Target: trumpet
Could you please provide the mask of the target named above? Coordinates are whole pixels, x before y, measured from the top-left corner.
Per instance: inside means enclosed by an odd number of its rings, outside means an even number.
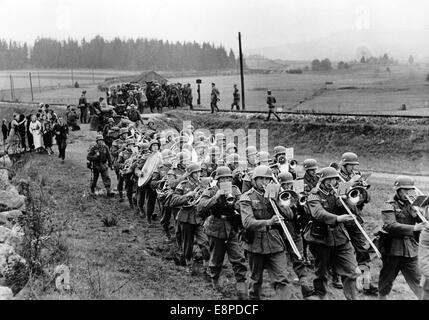
[[[368,194],[365,188],[360,186],[356,186],[356,187],[351,188],[346,194],[347,197],[349,202],[354,205],[356,206],[361,204],[365,202],[368,198]]]
[[[225,196],[227,205],[232,206],[235,204],[235,200],[236,200],[235,196],[231,193],[226,195]]]
[[[182,206],[184,208],[190,208],[195,206],[198,205],[198,204],[202,197],[205,187],[200,187],[202,186],[195,188],[195,194],[189,199],[188,199],[187,203]]]
[[[285,207],[290,207],[297,204],[301,206],[305,206],[306,205],[307,197],[304,195],[300,195],[296,192],[292,190],[286,190],[284,191],[279,193],[278,197],[279,203],[280,206]]]
[[[299,163],[295,160],[291,160],[289,163],[289,167],[291,170],[295,170],[298,164]]]

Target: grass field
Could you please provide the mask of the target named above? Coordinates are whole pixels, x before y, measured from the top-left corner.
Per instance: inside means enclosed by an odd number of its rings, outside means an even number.
[[[277,107],[283,110],[328,112],[400,114],[423,115],[429,115],[429,87],[425,85],[426,76],[429,72],[429,66],[410,66],[406,65],[390,66],[390,72],[386,72],[386,66],[356,65],[349,71],[309,72],[299,75],[281,73],[265,74],[245,74],[246,110],[266,110],[266,90],[270,89],[277,100]],[[74,71],[75,78],[81,85],[80,89],[68,88],[58,88],[58,82],[62,86],[71,86],[71,74],[70,70],[37,71],[33,70],[34,101],[49,103],[76,104],[83,87],[88,91],[87,95],[90,101],[96,100],[100,96],[105,96],[104,92],[99,92],[93,82],[91,70]],[[212,76],[168,78],[169,82],[191,83],[193,91],[194,105],[197,101],[197,90],[196,79],[201,78],[201,105],[209,109],[210,103],[211,82],[215,82],[220,92],[220,101],[218,105],[222,109],[229,109],[232,102],[233,84],[238,84],[240,89],[240,75],[226,75],[224,76]],[[9,73],[16,75],[15,87],[29,87],[28,71],[5,71],[0,73],[0,99],[10,99]],[[138,74],[139,72],[104,70],[96,70],[93,80],[98,83],[103,81],[105,77],[126,74]],[[17,98],[21,101],[31,101],[31,95],[29,90],[17,93]],[[41,75],[41,86],[57,86],[57,89],[47,88],[39,91],[37,73]],[[407,107],[406,111],[399,110],[404,103]],[[332,85],[325,85],[326,82],[332,82]]]

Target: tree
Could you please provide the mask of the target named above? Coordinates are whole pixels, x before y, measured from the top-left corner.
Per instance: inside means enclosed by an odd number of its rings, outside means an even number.
[[[312,71],[320,71],[321,69],[321,64],[320,60],[316,59],[314,59],[311,63],[311,67]]]
[[[365,55],[364,57],[363,55],[360,61],[362,63],[366,63]]]
[[[342,61],[340,61],[337,65],[337,69],[341,70],[345,68],[345,63]]]

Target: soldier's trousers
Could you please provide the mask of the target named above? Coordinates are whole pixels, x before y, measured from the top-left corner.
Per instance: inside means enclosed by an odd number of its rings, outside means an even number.
[[[379,293],[382,297],[388,295],[391,291],[393,283],[397,276],[400,270],[403,275],[406,281],[410,288],[417,297],[421,299],[422,293],[422,289],[420,285],[421,275],[418,266],[418,258],[416,257],[412,258],[396,256],[391,256],[383,255],[382,258],[383,265],[380,271],[379,280]]]
[[[281,120],[277,113],[274,110],[274,108],[269,108],[268,116],[266,120],[268,121],[270,118],[272,113],[279,121]]]
[[[237,232],[232,232],[229,239],[221,239],[209,236],[210,259],[209,261],[210,275],[212,279],[218,279],[220,275],[225,257],[225,253],[228,253],[228,258],[232,266],[237,283],[238,282],[245,282],[247,269],[245,265],[245,261],[244,252],[239,243],[238,236]]]
[[[331,266],[334,272],[340,276],[343,284],[343,291],[346,299],[351,300],[356,299],[357,290],[356,285],[357,272],[356,274],[357,263],[351,243],[349,242],[342,245],[332,247],[320,244],[310,243],[309,246],[310,251],[315,258],[315,276],[313,282],[315,293],[320,296],[326,296],[328,287],[327,282],[329,267]]]
[[[125,180],[123,176],[120,174],[119,169],[115,169],[115,171],[117,179],[117,188],[118,192],[122,193],[123,192],[124,184]]]
[[[429,278],[427,277],[426,276],[424,281],[421,300],[429,300]]]
[[[93,171],[93,181],[91,185],[91,190],[94,191],[95,187],[96,187],[99,176],[100,175],[101,175],[105,188],[110,190],[111,184],[111,180],[108,173],[108,170],[100,171],[94,168]]]
[[[155,206],[156,198],[157,195],[155,191],[150,188],[150,186],[144,186],[142,187],[138,187],[137,194],[137,205],[139,209],[142,212],[146,212],[148,219],[150,219],[153,214]],[[146,205],[146,209],[145,206],[145,201],[147,201]]]
[[[81,109],[80,118],[80,122],[83,124],[85,124],[89,122],[88,115],[88,110],[87,108],[83,108]]]
[[[283,251],[271,254],[260,254],[247,251],[247,256],[249,260],[250,273],[249,286],[249,298],[253,300],[259,300],[260,296],[263,279],[263,273],[264,269],[267,269],[268,274],[276,292],[280,290],[284,290],[289,291],[288,287],[289,283],[286,269],[287,262],[285,252]],[[283,295],[286,299],[290,292],[285,295]]]
[[[235,107],[236,107],[238,112],[240,110],[239,99],[237,102],[235,99],[231,105],[231,112],[234,108]]]
[[[196,240],[197,244],[200,248],[204,260],[208,261],[210,257],[208,241],[207,235],[205,234],[201,225],[195,224],[184,223],[179,221],[182,237],[182,253],[186,260],[191,260],[193,255],[194,240]]]
[[[356,259],[358,263],[359,266],[364,265],[369,267],[369,263],[371,260],[370,256],[369,251],[367,248],[367,241],[366,239],[355,223],[351,224],[345,224],[345,227],[350,237],[351,242],[353,247],[354,247],[356,255]]]
[[[134,204],[133,203],[133,198],[132,200],[134,185],[134,180],[133,180],[131,175],[129,175],[124,177],[123,177],[125,185],[125,189],[127,194],[127,197],[130,205]]]
[[[211,104],[211,113],[214,113],[215,109],[218,113],[219,111],[219,109],[217,105],[217,102],[212,101]]]

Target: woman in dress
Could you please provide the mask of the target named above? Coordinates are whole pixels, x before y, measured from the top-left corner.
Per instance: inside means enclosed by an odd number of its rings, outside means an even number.
[[[33,136],[33,140],[36,151],[39,153],[41,152],[43,148],[42,145],[42,127],[41,123],[37,120],[35,115],[33,115],[31,119],[30,128],[30,132],[31,132]]]

